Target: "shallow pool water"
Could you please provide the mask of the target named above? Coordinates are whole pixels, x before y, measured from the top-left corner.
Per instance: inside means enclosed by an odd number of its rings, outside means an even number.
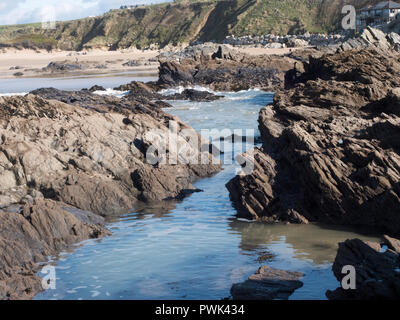
[[[325,299],[325,290],[336,288],[338,284],[331,271],[331,265],[335,256],[338,242],[355,237],[376,241],[375,237],[361,235],[351,230],[317,225],[269,225],[237,219],[225,185],[236,173],[236,164],[226,164],[222,172],[210,178],[200,180],[194,185],[205,191],[194,194],[180,202],[168,202],[161,205],[145,205],[107,224],[113,235],[101,240],[90,240],[80,244],[71,252],[62,253],[55,264],[57,278],[55,290],[48,290],[36,296],[36,299],[221,299],[230,296],[231,284],[243,281],[262,264],[287,270],[304,272],[304,286],[291,295],[291,299]],[[273,94],[255,90],[236,93],[223,93],[224,99],[209,103],[199,103],[184,101],[171,102],[174,107],[166,111],[178,116],[196,129],[254,129],[257,136],[257,121],[259,109],[272,101]],[[260,255],[267,255],[267,260],[259,261]]]

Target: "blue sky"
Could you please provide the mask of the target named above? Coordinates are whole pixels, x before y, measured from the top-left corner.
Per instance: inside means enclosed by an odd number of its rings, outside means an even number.
[[[118,8],[122,5],[149,4],[154,3],[166,2],[169,0],[83,0],[66,0],[62,1],[58,0],[0,0],[0,25],[16,24],[23,23],[47,21],[42,17],[48,17],[55,16],[55,20],[66,20],[99,15],[111,9]]]

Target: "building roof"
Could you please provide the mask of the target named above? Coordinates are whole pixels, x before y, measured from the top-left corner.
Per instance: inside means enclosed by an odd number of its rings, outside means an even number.
[[[368,6],[361,9],[361,11],[373,10],[386,9],[400,9],[400,4],[397,3],[393,1],[383,1],[379,3],[373,6],[373,5]]]

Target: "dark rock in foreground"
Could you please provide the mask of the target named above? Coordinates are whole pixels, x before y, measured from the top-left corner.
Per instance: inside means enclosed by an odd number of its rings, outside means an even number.
[[[385,244],[389,247],[385,251],[379,243],[364,242],[358,239],[348,240],[340,244],[336,258],[332,268],[336,278],[340,283],[346,274],[342,274],[342,268],[349,265],[354,267],[356,272],[356,288],[346,290],[340,287],[333,291],[328,290],[326,294],[329,299],[338,300],[349,300],[394,299],[398,300],[400,296],[400,241],[389,237],[385,235]]]
[[[158,201],[177,197],[184,190],[196,189],[191,183],[200,177],[207,177],[220,170],[219,164],[209,153],[200,152],[200,147],[189,142],[180,134],[190,127],[162,111],[155,103],[97,95],[87,91],[71,92],[49,89],[41,89],[25,97],[8,97],[0,98],[0,132],[3,138],[0,144],[0,166],[5,169],[0,173],[0,203],[5,204],[17,203],[26,198],[29,193],[64,202],[81,209],[104,215],[116,214],[131,209],[137,201]],[[177,135],[170,135],[171,142],[187,147],[192,153],[191,163],[168,164],[168,145],[165,154],[160,156],[161,163],[157,166],[148,163],[147,152],[149,147],[158,145],[159,132],[167,138],[171,119],[177,122]],[[200,164],[203,157],[209,158],[209,164]]]
[[[294,272],[275,269],[267,266],[262,266],[254,273],[256,274],[250,276],[249,279],[242,283],[234,284],[231,289],[231,294],[234,300],[263,300],[284,299],[288,299],[291,294],[297,289],[303,286],[303,284],[300,280],[303,276],[303,274],[299,272]]]
[[[145,97],[127,96],[121,99],[115,97],[95,95],[88,90],[76,91],[64,91],[50,88],[36,90],[25,96],[0,97],[0,299],[29,299],[42,290],[41,280],[36,274],[39,270],[38,263],[47,261],[49,255],[55,255],[72,244],[90,238],[97,238],[108,234],[99,215],[106,216],[125,212],[141,201],[146,202],[179,199],[199,191],[191,184],[198,178],[212,175],[220,170],[220,163],[207,151],[199,150],[205,140],[192,129],[191,133],[198,138],[198,144],[186,140],[185,130],[192,128],[160,109],[167,103],[151,102]],[[150,147],[159,147],[167,136],[165,154],[157,153],[158,163],[149,163],[147,153]],[[171,152],[168,142],[184,148],[187,153],[180,153],[181,161],[169,161]],[[170,135],[169,121],[176,123],[176,134]]]

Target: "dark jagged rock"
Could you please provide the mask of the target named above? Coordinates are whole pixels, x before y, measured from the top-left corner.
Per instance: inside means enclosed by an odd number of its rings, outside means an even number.
[[[159,79],[157,83],[160,87],[165,87],[199,85],[207,86],[216,91],[235,91],[246,90],[254,88],[260,88],[266,90],[275,90],[283,85],[284,73],[292,67],[295,60],[287,57],[277,56],[241,56],[241,58],[223,59],[219,59],[202,56],[198,59],[182,59],[178,62],[173,60],[160,60]]]
[[[159,100],[163,99],[163,95],[162,95],[156,92],[158,88],[152,85],[152,83],[145,83],[138,81],[133,81],[131,82],[114,88],[114,90],[127,91],[129,91],[128,96],[135,98],[143,98],[151,100]]]
[[[126,62],[121,65],[128,67],[133,67],[140,66],[144,63],[139,62],[141,61],[135,60],[130,60]]]
[[[74,63],[60,62],[50,62],[46,67],[42,68],[42,71],[47,72],[51,72],[70,71],[80,70],[82,69],[82,65]]]
[[[262,109],[259,116],[259,125],[263,146],[247,153],[254,156],[254,169],[250,175],[238,175],[227,184],[239,216],[271,222],[278,220],[305,223],[309,221],[321,221],[334,224],[361,225],[382,229],[395,234],[400,234],[400,159],[398,138],[400,127],[398,89],[400,82],[400,56],[394,52],[384,52],[373,49],[347,51],[310,59],[300,83],[288,91],[277,92],[273,104]]]
[[[386,237],[386,242],[390,248],[383,252],[383,249],[379,243],[364,242],[358,239],[347,240],[339,244],[339,248],[332,269],[339,282],[341,282],[346,273],[342,273],[343,266],[354,266],[356,274],[356,288],[346,290],[340,287],[333,291],[328,290],[326,294],[329,299],[336,300],[349,300],[394,299],[398,300],[400,297],[400,259],[399,252],[394,251],[390,244],[395,242],[395,247],[398,248],[399,240]]]
[[[209,102],[217,100],[222,98],[224,97],[220,95],[216,95],[207,91],[200,91],[192,89],[185,89],[182,93],[178,93],[171,95],[164,96],[164,99],[169,100],[187,100],[199,102]]]
[[[158,119],[165,118],[169,120],[173,120],[173,117],[167,114],[162,111],[159,103],[149,101],[148,98],[142,95],[130,95],[119,98],[107,95],[97,95],[87,90],[75,91],[68,91],[51,88],[40,88],[42,89],[33,90],[31,94],[37,95],[45,99],[50,99],[60,101],[68,104],[72,104],[87,109],[92,109],[100,113],[105,113],[111,111],[120,113],[125,115],[129,115],[132,113],[144,113]]]
[[[90,92],[101,91],[105,91],[106,89],[104,87],[97,85],[92,86],[89,90]]]
[[[231,294],[234,300],[263,300],[284,299],[288,299],[291,294],[297,289],[303,286],[303,284],[300,280],[304,275],[299,272],[294,272],[275,269],[267,266],[262,266],[257,270],[255,274],[250,276],[249,279],[242,283],[234,284],[231,289]]]

